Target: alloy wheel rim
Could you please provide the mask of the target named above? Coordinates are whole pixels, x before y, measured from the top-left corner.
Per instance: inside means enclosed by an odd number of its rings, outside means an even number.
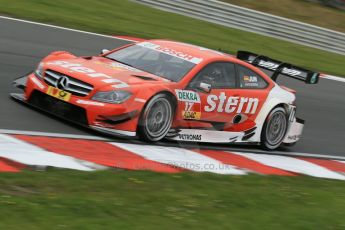
[[[274,146],[280,143],[284,137],[287,124],[287,121],[284,113],[282,112],[276,112],[278,113],[274,113],[270,120],[268,122],[266,131],[266,135],[267,141],[270,145]]]
[[[148,133],[151,137],[156,138],[163,136],[169,130],[172,118],[172,109],[170,104],[167,99],[163,98],[159,98],[153,103],[147,112],[145,123],[146,129]]]

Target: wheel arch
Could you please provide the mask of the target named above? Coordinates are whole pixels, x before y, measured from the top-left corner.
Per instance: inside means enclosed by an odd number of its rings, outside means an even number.
[[[288,112],[288,107],[290,106],[286,103],[280,102],[282,103],[279,103],[274,106],[270,109],[266,115],[264,120],[263,121],[262,125],[264,125],[267,119],[267,118],[271,112],[275,109],[279,107],[283,108],[286,111],[284,112]],[[262,128],[260,134],[261,135],[262,133]]]
[[[177,106],[177,99],[175,95],[170,91],[166,90],[162,90],[164,91],[160,91],[155,94],[155,95],[158,94],[164,94],[171,98],[172,101],[174,106]]]
[[[284,108],[287,113],[288,111],[289,105],[286,103],[282,103],[284,102],[280,103],[273,107],[270,111],[270,112],[274,109],[278,107],[280,107]]]
[[[171,91],[167,90],[162,90],[155,92],[150,95],[151,96],[147,98],[145,104],[143,106],[141,111],[140,112],[140,116],[151,99],[155,96],[159,94],[164,94],[168,96],[172,101],[174,106],[177,106],[177,99],[176,97]]]
[[[288,103],[278,99],[274,98],[268,102],[265,103],[265,104],[258,115],[255,121],[255,122],[257,126],[257,130],[255,134],[251,139],[252,142],[261,142],[261,136],[263,127],[267,118],[267,117],[272,110],[278,107],[281,107],[285,109],[285,111],[288,111],[289,104]]]

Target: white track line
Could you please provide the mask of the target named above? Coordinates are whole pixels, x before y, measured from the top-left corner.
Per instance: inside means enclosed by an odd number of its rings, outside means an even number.
[[[37,166],[50,166],[54,167],[72,169],[84,171],[92,171],[95,169],[91,167],[93,164],[72,157],[66,156],[51,152],[47,151],[43,149],[20,140],[5,134],[0,134],[0,156],[26,165]]]
[[[95,36],[99,36],[103,37],[110,38],[117,40],[120,40],[134,42],[133,40],[129,39],[121,38],[114,36],[107,35],[91,32],[81,30],[73,29],[65,27],[42,23],[26,20],[9,17],[4,16],[0,16],[0,19],[10,20],[15,21],[32,24],[42,26],[58,29],[64,30],[81,33],[87,34]],[[325,79],[337,81],[341,82],[345,82],[345,78],[335,76],[331,75],[323,74],[321,77]]]
[[[265,154],[239,153],[241,152],[231,152],[261,163],[269,166],[281,169],[288,171],[307,175],[315,177],[334,179],[345,180],[345,176],[342,175],[310,162],[291,157],[271,155]]]
[[[71,134],[53,133],[49,132],[29,131],[12,130],[6,129],[0,129],[0,134],[11,134],[24,135],[35,136],[58,137],[62,138],[81,139],[89,140],[102,141],[109,141],[107,142],[114,141],[110,138],[106,138],[90,135],[81,135]],[[304,153],[288,152],[276,151],[271,153],[272,155],[276,154],[280,155],[284,155],[294,157],[312,157],[324,159],[330,159],[341,160],[345,161],[345,157],[333,155],[314,154],[312,153]],[[251,152],[257,154],[267,154],[267,152],[257,149],[259,150],[247,149],[243,148],[239,149],[240,148],[234,148],[231,150],[232,145],[231,147],[229,144],[229,149],[226,150],[222,149],[217,149],[220,151],[236,151],[234,152],[240,151]],[[164,147],[166,146],[161,146]]]
[[[326,74],[321,75],[321,78],[331,80],[340,82],[344,82],[345,84],[345,78],[340,77]]]
[[[110,141],[112,140],[108,138],[98,137],[99,136],[85,135],[68,134],[54,133],[45,132],[33,131],[22,131],[16,130],[0,129],[0,133],[7,134],[30,135],[28,136],[37,136],[56,137],[66,138],[77,139],[95,140],[106,141]]]
[[[9,17],[4,16],[0,16],[0,19],[3,19],[15,21],[32,24],[42,26],[58,29],[64,30],[81,33],[97,36],[98,36],[115,39],[118,40],[130,41],[133,42],[133,41],[128,39],[115,37],[113,36],[96,33],[85,31],[74,29],[64,27],[60,26],[51,25],[51,24],[40,23],[32,21],[20,19]]]
[[[332,155],[319,154],[307,153],[289,152],[275,151],[271,153],[273,154],[271,155],[280,155],[298,157],[310,157],[326,159],[332,159],[345,160],[345,157]],[[262,150],[253,150],[252,152],[258,153],[261,154],[267,154],[267,150],[266,152]],[[246,152],[250,152],[250,149],[245,149]],[[237,151],[245,151],[243,150],[237,149]]]
[[[204,172],[208,172],[220,174],[245,175],[246,173],[244,170],[237,169],[233,166],[224,164],[214,159],[192,151],[185,149],[174,147],[153,146],[145,145],[126,144],[113,142],[112,145],[113,145],[134,153],[143,157],[150,160],[161,163],[175,166],[180,168],[184,168],[191,171]]]

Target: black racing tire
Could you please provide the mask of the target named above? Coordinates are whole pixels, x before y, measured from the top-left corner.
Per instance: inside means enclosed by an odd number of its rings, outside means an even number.
[[[151,142],[155,142],[160,140],[164,138],[170,129],[171,127],[174,115],[174,107],[171,99],[168,95],[163,93],[159,93],[151,98],[144,108],[140,116],[138,124],[138,135],[140,139]]]
[[[279,147],[281,144],[286,134],[288,127],[288,119],[286,110],[282,107],[276,107],[270,112],[265,121],[261,134],[261,145],[264,149],[269,150],[273,150]]]

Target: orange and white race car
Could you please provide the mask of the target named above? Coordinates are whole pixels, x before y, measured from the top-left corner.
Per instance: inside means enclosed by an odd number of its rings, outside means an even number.
[[[236,57],[220,52],[184,43],[164,40],[148,40],[127,45],[111,51],[104,50],[100,56],[78,57],[67,52],[53,52],[42,60],[34,72],[14,81],[14,85],[24,90],[24,93],[11,93],[12,97],[60,117],[108,134],[131,136],[138,136],[145,141],[158,141],[164,138],[172,140],[221,143],[231,143],[235,142],[260,144],[267,149],[275,149],[283,143],[290,144],[297,142],[300,138],[304,121],[295,117],[295,91],[279,86],[275,81],[280,74],[313,84],[318,83],[319,73],[314,72],[259,55],[244,51],[239,51]],[[258,67],[272,71],[271,78],[262,71]]]

